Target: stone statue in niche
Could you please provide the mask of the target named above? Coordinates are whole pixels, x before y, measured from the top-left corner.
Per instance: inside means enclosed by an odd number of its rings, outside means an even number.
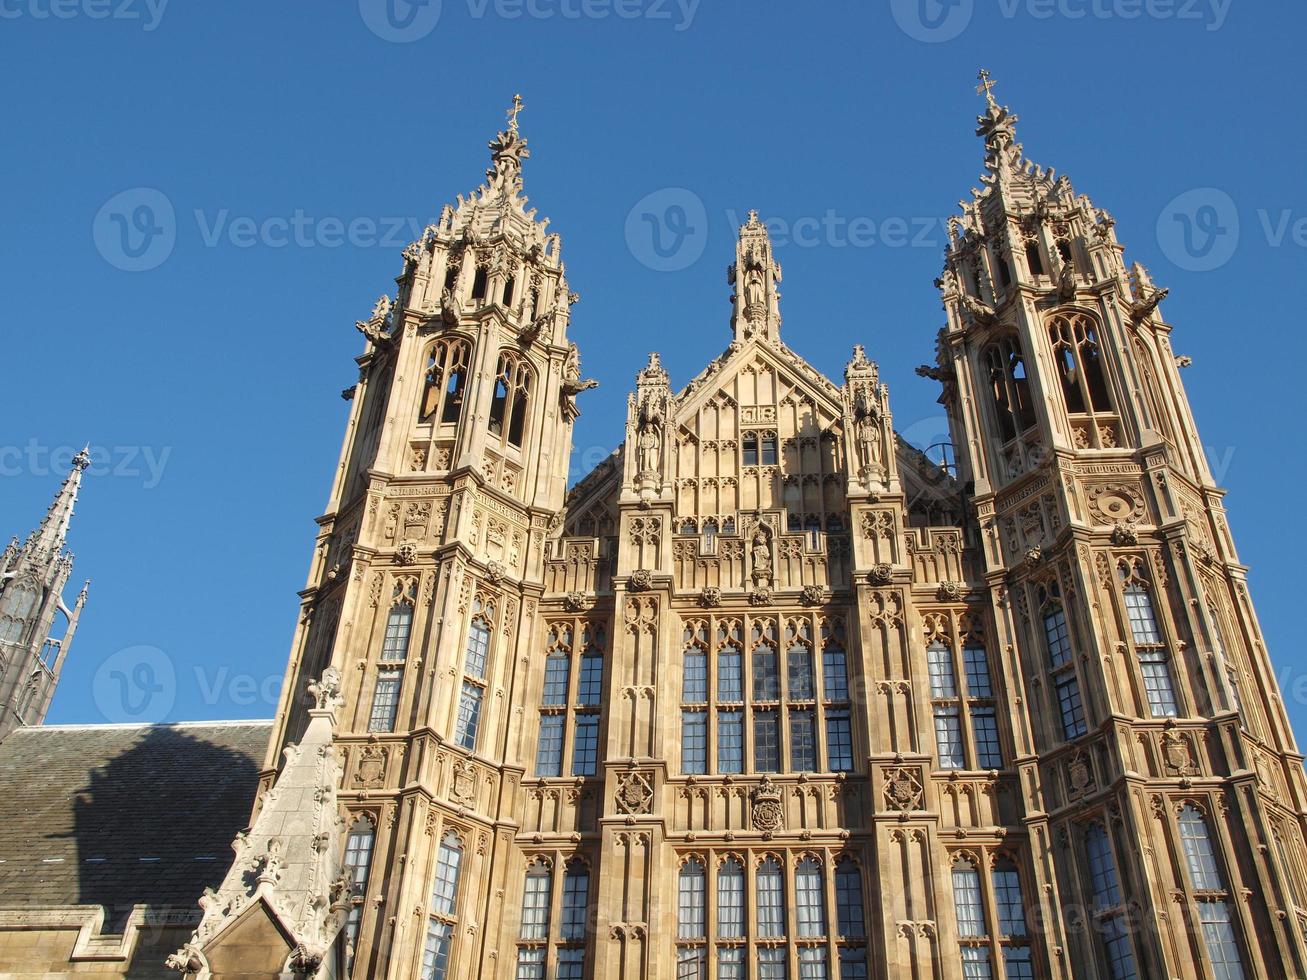
[[[639,411],[637,438],[637,458],[639,474],[642,478],[656,476],[661,471],[663,410],[657,398],[646,398]]]
[[[766,583],[772,581],[772,554],[770,540],[763,528],[759,527],[753,535],[751,549],[753,570],[752,575],[754,582],[758,584]]]
[[[656,473],[658,469],[661,444],[660,436],[655,425],[647,421],[642,425],[638,435],[639,465],[641,474]]]
[[[879,473],[882,468],[882,445],[879,413],[874,406],[870,392],[864,390],[858,396],[854,411],[855,421],[855,439],[861,473],[865,475]]]
[[[765,302],[765,288],[761,273],[758,269],[754,268],[748,271],[744,289],[746,310],[763,306]]]

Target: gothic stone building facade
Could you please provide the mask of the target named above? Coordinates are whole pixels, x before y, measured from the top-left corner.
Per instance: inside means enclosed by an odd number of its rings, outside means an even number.
[[[957,461],[947,472],[896,438],[886,385],[860,347],[838,383],[822,376],[781,338],[780,265],[756,215],[740,231],[734,265],[730,347],[679,391],[653,354],[630,393],[623,448],[568,491],[569,440],[584,382],[568,329],[571,294],[557,237],[525,205],[517,115],[493,143],[489,178],[406,250],[398,291],[358,325],[366,340],[339,466],[319,534],[251,828],[172,966],[198,978],[297,975],[482,980],[882,978],[1091,980],[1307,976],[1307,786],[1222,505],[1195,428],[1156,288],[1142,266],[1126,266],[1112,217],[1023,155],[1010,114],[986,87],[984,183],[954,222],[940,289],[947,317],[928,376],[940,382]]]

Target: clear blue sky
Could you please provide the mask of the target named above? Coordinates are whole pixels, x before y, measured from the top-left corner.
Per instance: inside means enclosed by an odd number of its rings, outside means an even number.
[[[1173,294],[1166,307],[1178,352],[1195,358],[1184,377],[1223,484],[1260,613],[1300,731],[1307,731],[1307,684],[1292,618],[1300,606],[1301,516],[1282,502],[1307,480],[1296,427],[1305,405],[1298,360],[1304,249],[1292,226],[1307,216],[1301,54],[1307,11],[1302,3],[1211,0],[917,0],[799,4],[721,0],[450,0],[412,8],[403,0],[176,3],[106,0],[2,0],[0,34],[9,150],[0,159],[4,380],[0,388],[0,526],[25,536],[57,488],[48,453],[89,441],[110,459],[88,476],[72,534],[78,577],[94,577],[90,602],[50,718],[58,723],[122,718],[113,671],[145,662],[162,688],[145,713],[170,719],[270,716],[285,662],[314,532],[337,456],[361,338],[353,329],[401,269],[396,221],[422,225],[480,180],[510,95],[525,94],[526,191],[562,234],[570,279],[581,296],[571,330],[600,389],[584,396],[576,469],[617,444],[627,386],[652,347],[681,384],[725,346],[734,224],[752,207],[780,222],[786,340],[834,377],[857,341],[883,366],[900,430],[925,443],[943,432],[936,387],[912,372],[930,358],[942,314],[935,290],[946,219],[980,173],[975,74],[983,62],[1000,82],[999,97],[1023,116],[1019,134],[1033,159],[1055,166],[1118,218],[1121,239]],[[626,221],[637,201],[672,187],[654,202],[688,203],[689,250],[662,260]],[[1184,207],[1215,245],[1186,251],[1174,210]]]

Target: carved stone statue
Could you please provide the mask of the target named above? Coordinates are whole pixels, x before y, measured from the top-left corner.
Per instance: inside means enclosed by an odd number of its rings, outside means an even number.
[[[879,465],[881,458],[881,442],[878,421],[874,413],[866,412],[859,415],[856,425],[857,440],[862,462],[865,468]]]
[[[763,306],[765,302],[765,288],[761,273],[756,269],[752,269],[748,272],[745,287],[745,301],[746,309]]]
[[[758,528],[753,535],[751,548],[753,569],[753,578],[756,583],[770,582],[772,576],[772,555],[770,542],[766,533],[762,528]]]
[[[661,466],[661,458],[663,411],[657,398],[646,398],[639,411],[637,439],[637,460],[640,475],[659,473]]]
[[[647,422],[641,426],[638,436],[638,454],[640,473],[656,473],[659,467],[661,440],[655,423]]]

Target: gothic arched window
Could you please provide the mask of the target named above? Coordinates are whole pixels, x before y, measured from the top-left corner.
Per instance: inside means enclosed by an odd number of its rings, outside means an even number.
[[[685,625],[682,680],[682,772],[689,774],[705,774],[708,770],[708,679],[707,624],[701,621],[690,621]]]
[[[587,926],[589,915],[589,869],[577,859],[567,866],[564,878],[560,932],[561,939],[565,942],[583,941],[586,937]]]
[[[759,936],[763,938],[779,938],[785,936],[786,930],[784,879],[779,861],[770,855],[760,862],[756,870],[755,879],[757,921]]]
[[[444,834],[438,851],[436,873],[432,891],[426,937],[423,950],[421,980],[447,980],[453,935],[456,922],[456,912],[462,857],[462,842],[456,833],[451,831]]]
[[[1089,316],[1079,313],[1058,314],[1050,321],[1049,332],[1055,361],[1061,381],[1066,409],[1069,414],[1087,414],[1111,412],[1112,408],[1095,324]]]
[[[362,815],[353,824],[347,837],[342,862],[347,877],[349,909],[345,926],[348,959],[346,971],[348,977],[355,953],[358,934],[362,919],[375,839],[375,828],[368,817]]]
[[[1075,667],[1069,625],[1057,583],[1039,587],[1038,596],[1046,649],[1063,735],[1068,740],[1083,736],[1088,729],[1084,706]]]
[[[757,432],[750,431],[743,434],[742,441],[742,462],[744,466],[759,466],[759,438]]]
[[[1228,887],[1221,869],[1206,817],[1193,803],[1186,803],[1179,812],[1177,824],[1192,890],[1196,893],[1199,924],[1215,976],[1242,980],[1244,973],[1230,905]]]
[[[800,861],[795,870],[795,905],[797,934],[800,939],[820,938],[826,935],[825,896],[821,866],[814,858],[808,857]]]
[[[548,625],[548,643],[537,740],[536,775],[544,777],[562,777],[569,716],[573,723],[571,743],[572,776],[590,776],[597,772],[603,669],[604,628],[601,623],[576,620],[553,622]],[[579,650],[580,658],[574,690],[572,686],[572,658]]]
[[[484,300],[487,291],[488,281],[488,269],[482,266],[478,266],[475,273],[471,293],[471,298],[478,301]]]
[[[478,735],[486,686],[487,667],[495,612],[494,606],[478,597],[474,602],[471,620],[468,629],[464,663],[464,674],[460,692],[455,729],[455,743],[466,749],[475,749]]]
[[[716,540],[718,533],[718,522],[714,518],[710,518],[703,522],[702,533],[702,540],[704,551],[709,552],[715,551]]]
[[[730,857],[721,863],[717,875],[717,939],[744,939],[746,929],[745,906],[745,879],[744,866],[735,857]]]
[[[1142,675],[1146,700],[1153,717],[1176,717],[1179,713],[1178,701],[1171,669],[1170,656],[1159,626],[1148,581],[1142,575],[1142,561],[1125,559],[1117,566],[1123,589],[1122,595],[1131,637]]]
[[[1025,256],[1030,273],[1035,276],[1041,276],[1045,274],[1045,268],[1041,249],[1037,238],[1032,237],[1025,240]]]
[[[444,424],[458,422],[464,400],[471,348],[467,341],[459,339],[437,341],[428,352],[424,385],[419,421],[426,423],[434,421]]]
[[[386,662],[401,662],[406,661],[410,642],[416,587],[415,581],[407,588],[402,582],[397,582],[394,590],[393,603],[387,618],[380,659]]]
[[[704,866],[697,858],[691,858],[682,866],[679,877],[678,900],[677,939],[701,940],[705,938],[705,904],[706,882]]]
[[[510,352],[502,352],[499,357],[489,419],[489,431],[506,444],[521,449],[523,443],[532,377],[529,365]]]
[[[549,937],[550,909],[552,890],[552,869],[542,860],[536,859],[526,871],[522,903],[520,934],[522,940],[545,940]]]
[[[1008,442],[1035,425],[1036,420],[1024,358],[1016,337],[1007,337],[987,348],[984,355],[984,365],[988,374],[995,419],[1002,442]]]
[[[17,642],[21,641],[28,625],[35,617],[40,602],[41,588],[36,582],[28,578],[13,580],[3,590],[3,594],[12,600],[10,604],[9,615],[0,620],[0,641]]]
[[[836,865],[836,880],[837,930],[841,939],[864,939],[866,932],[861,870],[851,858],[841,858]]]

